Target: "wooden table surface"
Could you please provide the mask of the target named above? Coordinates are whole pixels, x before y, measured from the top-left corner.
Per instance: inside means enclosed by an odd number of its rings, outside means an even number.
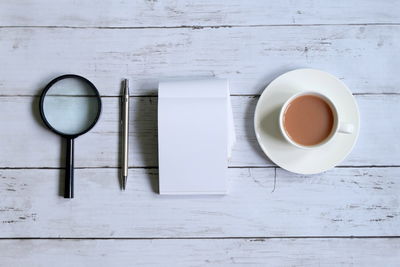
[[[133,1],[2,0],[0,7],[0,266],[215,266],[236,265],[275,266],[399,266],[400,262],[400,104],[400,1],[347,0],[327,1],[310,0],[254,1],[237,0],[227,1],[204,0],[200,1],[162,0]],[[272,79],[287,71],[304,67],[322,69],[337,76],[350,87],[359,105],[361,116],[360,138],[353,152],[336,168],[317,175],[296,175],[281,169],[265,157],[257,143],[253,128],[254,109],[260,94]],[[217,77],[230,79],[237,140],[229,170],[229,194],[225,196],[162,196],[158,194],[157,145],[157,83],[161,78]],[[38,95],[48,80],[64,73],[78,73],[93,81],[101,93],[104,109],[100,121],[92,131],[76,140],[75,199],[62,199],[63,155],[64,145],[60,138],[45,128],[38,115]],[[121,81],[124,77],[131,79],[132,105],[130,128],[130,174],[126,191],[122,192],[118,181],[119,97]]]

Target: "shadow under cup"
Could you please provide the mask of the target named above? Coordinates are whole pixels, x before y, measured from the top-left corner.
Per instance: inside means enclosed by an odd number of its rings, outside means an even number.
[[[307,149],[319,147],[329,142],[338,132],[345,133],[352,133],[351,125],[343,123],[340,123],[339,116],[337,109],[333,102],[327,96],[314,92],[302,92],[292,96],[286,101],[281,110],[279,119],[280,129],[285,139],[291,144],[300,148]]]

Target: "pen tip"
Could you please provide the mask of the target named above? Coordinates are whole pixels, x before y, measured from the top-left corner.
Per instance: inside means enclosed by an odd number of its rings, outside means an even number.
[[[122,187],[123,190],[127,189],[126,188],[127,180],[127,176],[123,176]]]

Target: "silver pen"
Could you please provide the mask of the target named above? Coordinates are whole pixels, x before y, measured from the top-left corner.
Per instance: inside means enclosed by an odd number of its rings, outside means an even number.
[[[122,121],[121,120],[122,128],[122,144],[123,148],[122,163],[122,168],[121,172],[122,176],[122,186],[123,190],[125,190],[127,181],[128,173],[128,162],[129,146],[128,142],[129,138],[129,81],[130,80],[126,79],[124,81],[124,85],[122,99],[122,115],[121,113]]]

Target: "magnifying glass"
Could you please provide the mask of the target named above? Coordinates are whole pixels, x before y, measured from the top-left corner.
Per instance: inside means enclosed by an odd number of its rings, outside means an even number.
[[[40,98],[40,114],[43,121],[47,127],[55,133],[65,138],[67,143],[65,173],[65,185],[64,198],[73,198],[74,194],[74,139],[92,129],[99,119],[101,111],[101,99],[98,91],[94,85],[84,77],[72,74],[67,74],[53,79],[44,89]]]

